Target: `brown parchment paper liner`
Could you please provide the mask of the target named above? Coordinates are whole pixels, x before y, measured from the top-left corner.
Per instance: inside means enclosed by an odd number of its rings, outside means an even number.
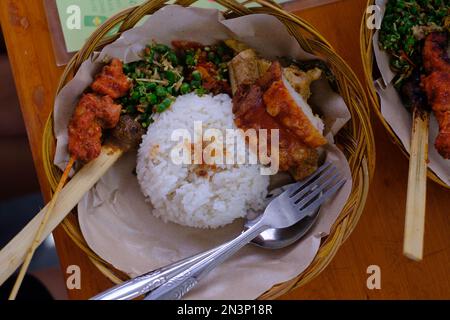
[[[406,110],[401,100],[400,96],[394,87],[393,82],[395,74],[389,67],[389,56],[385,51],[381,50],[378,44],[379,36],[379,31],[376,31],[373,38],[373,42],[374,54],[376,62],[381,74],[381,79],[374,79],[374,85],[380,99],[381,113],[398,137],[409,154],[410,148],[411,133],[412,123],[412,114]],[[429,140],[429,168],[443,181],[450,186],[450,160],[445,160],[437,151],[434,145],[434,142],[438,133],[438,124],[433,112],[430,119]],[[380,7],[382,15],[384,15],[387,0],[376,0],[374,3]]]
[[[78,214],[81,230],[88,244],[100,257],[131,276],[135,276],[213,247],[231,239],[242,231],[242,220],[215,230],[200,230],[163,222],[151,214],[152,207],[146,203],[132,172],[136,164],[136,153],[128,153],[121,158],[83,199],[78,206]],[[126,32],[117,40],[83,63],[73,80],[60,92],[55,102],[55,134],[57,141],[55,164],[63,169],[68,158],[67,149],[67,124],[80,95],[90,84],[105,58],[116,57],[128,62],[138,60],[143,47],[152,40],[168,44],[173,40],[188,40],[211,44],[217,41],[232,38],[243,41],[267,58],[275,58],[279,56],[289,56],[304,60],[317,58],[304,52],[277,19],[268,15],[252,15],[225,21],[217,10],[167,6],[150,16],[145,23]],[[347,182],[334,198],[321,208],[320,217],[315,226],[303,240],[288,248],[274,251],[248,246],[215,270],[186,297],[192,299],[254,299],[276,284],[293,278],[304,270],[311,262],[319,249],[321,238],[328,234],[332,225],[341,211],[351,191],[351,174],[346,158],[333,143],[333,137],[351,117],[341,96],[332,91],[324,79],[313,84],[311,103],[322,116],[326,125],[326,136],[331,143],[325,147],[327,159],[335,164],[347,178]]]

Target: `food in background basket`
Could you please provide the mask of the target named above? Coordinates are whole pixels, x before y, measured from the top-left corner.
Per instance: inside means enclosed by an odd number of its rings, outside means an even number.
[[[387,2],[386,10],[380,31],[379,46],[390,54],[390,66],[397,74],[394,83],[399,92],[406,107],[412,110],[416,108],[425,111],[431,107],[438,121],[439,127],[439,132],[435,142],[435,148],[444,159],[450,159],[450,103],[448,97],[450,91],[449,70],[450,61],[448,55],[448,33],[450,29],[450,8],[447,2],[438,0],[424,1],[391,1]]]

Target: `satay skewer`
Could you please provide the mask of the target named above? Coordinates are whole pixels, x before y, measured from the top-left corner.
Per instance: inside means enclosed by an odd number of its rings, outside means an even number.
[[[404,235],[403,254],[410,259],[421,262],[423,254],[424,231],[425,223],[426,201],[427,170],[428,154],[428,147],[429,127],[430,113],[415,107],[413,114],[412,136],[411,143],[408,180],[406,209]]]
[[[131,87],[131,82],[123,72],[123,63],[117,59],[112,59],[110,63],[104,66],[101,72],[96,77],[90,88],[94,93],[84,93],[76,106],[68,126],[68,134],[69,138],[68,151],[71,156],[50,202],[0,253],[0,265],[6,265],[6,270],[0,270],[0,286],[19,265],[23,263],[9,298],[11,300],[15,299],[35,251],[38,246],[76,205],[84,195],[118,159],[123,152],[136,147],[142,135],[141,126],[127,116],[120,117],[122,106],[114,101],[127,94]],[[77,175],[64,187],[70,172],[76,160],[86,163]],[[113,146],[106,149],[102,145],[103,129],[112,129],[111,134]]]
[[[41,242],[42,235],[54,208],[59,195],[62,189],[66,183],[70,173],[76,160],[75,156],[71,156],[67,165],[56,188],[54,193],[50,202],[33,240],[28,250],[24,261],[19,272],[12,290],[8,299],[11,300],[15,300],[31,261],[35,251]]]
[[[17,234],[0,252],[0,285],[6,281],[29,255],[30,248],[39,246],[46,237],[54,230],[79,202],[82,198],[98,181],[106,172],[120,158],[124,151],[116,146],[103,146],[100,156],[83,166],[58,193],[53,197],[52,201],[48,204]],[[63,185],[64,180],[63,177],[58,184]],[[48,219],[44,220],[45,216]]]
[[[448,45],[448,35],[444,32],[432,32],[426,36],[421,53],[421,57],[423,68],[414,75],[408,85],[413,90],[406,90],[413,103],[414,116],[413,121],[413,130],[411,146],[411,156],[406,217],[405,225],[404,254],[411,259],[421,261],[423,249],[425,217],[426,183],[426,170],[428,158],[428,132],[430,111],[433,110],[439,125],[439,134],[435,140],[435,149],[446,159],[450,158],[450,140],[448,136],[449,89],[450,71],[450,59],[447,51]]]
[[[410,148],[410,155],[405,218],[403,250],[403,254],[410,259],[417,261],[422,260],[426,204],[427,168],[430,113],[426,96],[421,87],[421,74],[418,68],[416,68],[402,86],[401,93],[404,103],[412,109],[413,113],[413,118]]]

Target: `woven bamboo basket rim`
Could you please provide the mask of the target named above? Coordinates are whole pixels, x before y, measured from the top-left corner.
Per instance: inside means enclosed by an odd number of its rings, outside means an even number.
[[[380,102],[374,85],[373,76],[374,57],[373,48],[373,37],[376,30],[367,28],[366,23],[366,14],[364,14],[361,21],[360,38],[360,47],[365,78],[365,82],[370,102],[371,102],[372,108],[387,131],[393,141],[400,149],[405,156],[409,159],[409,153],[404,146],[399,138],[390,125],[382,115]],[[429,168],[427,170],[427,176],[433,181],[446,188],[450,189],[450,185],[447,184],[441,179]],[[376,4],[374,0],[368,0],[367,5],[368,6]]]
[[[305,271],[289,281],[276,285],[261,295],[258,299],[273,299],[289,291],[305,284],[318,275],[330,262],[339,248],[352,232],[361,216],[368,193],[370,181],[373,175],[375,163],[375,151],[373,134],[369,116],[370,112],[369,105],[364,89],[352,70],[313,26],[296,16],[281,9],[279,5],[269,0],[252,0],[245,3],[257,3],[258,7],[248,7],[234,0],[215,0],[228,10],[224,13],[225,18],[261,13],[272,15],[281,21],[295,38],[305,51],[313,53],[326,59],[336,78],[339,91],[347,105],[351,114],[351,121],[341,130],[336,138],[347,158],[351,171],[353,182],[351,194],[330,233],[322,243],[315,258]],[[64,70],[57,89],[58,93],[77,71],[83,61],[89,58],[93,52],[98,50],[117,39],[121,33],[131,28],[145,16],[151,14],[166,5],[167,0],[152,0],[140,5],[123,11],[112,17],[96,30],[88,40],[82,49],[73,57]],[[114,283],[119,283],[129,278],[122,272],[115,269],[91,250],[82,236],[76,217],[76,212],[72,212],[62,223],[63,228],[78,247],[82,249],[97,268]],[[62,172],[52,163],[55,150],[55,141],[53,129],[53,113],[51,113],[44,128],[43,147],[44,168],[48,181],[54,191]],[[189,6],[197,0],[177,0],[176,5]],[[112,36],[107,36],[108,32],[120,24],[119,32]]]

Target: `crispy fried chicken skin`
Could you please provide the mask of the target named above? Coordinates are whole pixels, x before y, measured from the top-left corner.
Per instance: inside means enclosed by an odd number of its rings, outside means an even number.
[[[265,89],[263,98],[266,106],[266,111],[280,123],[290,130],[308,146],[314,148],[321,146],[327,143],[321,132],[312,124],[305,113],[299,107],[287,87],[282,78],[283,72],[280,63],[277,61],[273,63],[269,69],[258,81],[261,87]]]
[[[88,162],[96,158],[100,154],[101,148],[102,129],[112,128],[118,123],[121,110],[121,105],[115,104],[111,97],[107,96],[100,96],[96,94],[91,93],[84,94],[80,100],[70,121],[68,129],[69,137],[68,149],[70,154],[77,159],[84,162]]]
[[[428,99],[428,102],[431,106],[439,125],[439,133],[435,141],[435,146],[439,153],[446,159],[450,159],[450,60],[447,53],[448,37],[446,33],[432,33],[426,38],[423,50],[423,56],[424,66],[428,75],[423,77],[421,82]]]
[[[95,79],[91,86],[92,90],[102,95],[106,95],[112,97],[110,98],[116,99],[125,96],[131,88],[131,83],[127,77],[123,72],[123,66],[122,62],[118,59],[112,59],[109,65],[105,66],[102,71]]]
[[[244,130],[251,129],[265,129],[269,130],[274,129],[279,129],[279,167],[280,171],[289,171],[296,180],[301,180],[317,170],[319,157],[317,150],[306,145],[302,141],[291,128],[285,125],[281,118],[274,117],[267,112],[264,96],[266,91],[271,87],[271,83],[273,76],[268,72],[254,84],[240,84],[233,99],[233,112],[235,116],[235,123],[237,127]],[[270,138],[270,134],[268,134],[267,148],[269,153],[271,143]]]

